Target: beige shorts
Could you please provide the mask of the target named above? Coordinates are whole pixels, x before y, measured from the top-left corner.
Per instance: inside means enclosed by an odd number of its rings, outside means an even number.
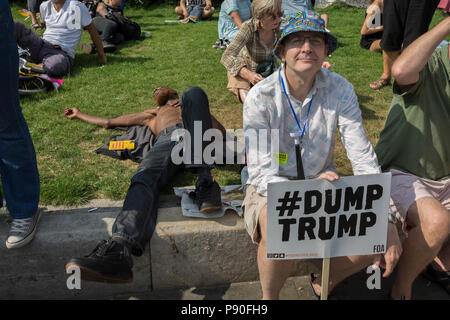
[[[447,210],[450,210],[450,179],[440,181],[436,181],[424,179],[411,174],[402,172],[398,170],[393,169],[389,171],[392,173],[391,188],[391,209],[401,221],[403,225],[403,230],[405,230],[405,222],[407,217],[407,213],[412,204],[421,198],[430,197],[437,199]]]
[[[228,80],[227,89],[234,93],[239,99],[239,89],[251,90],[250,89],[251,87],[249,82],[241,77],[239,76],[233,76],[228,72],[227,71]]]
[[[259,215],[262,210],[267,204],[267,197],[261,195],[256,192],[256,187],[252,185],[246,185],[245,197],[242,206],[242,207],[246,229],[250,236],[253,242],[257,244],[261,238],[260,232],[258,227]]]

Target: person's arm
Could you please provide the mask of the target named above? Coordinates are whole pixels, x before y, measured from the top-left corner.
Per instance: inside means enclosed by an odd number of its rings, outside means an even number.
[[[97,6],[96,11],[99,15],[105,18],[108,14],[108,12],[106,6],[103,2],[99,2]]]
[[[246,67],[245,63],[237,58],[240,52],[250,39],[252,35],[252,32],[248,24],[243,24],[243,28],[240,28],[234,39],[226,49],[221,58],[221,62],[232,76],[239,76],[254,84],[262,80],[262,76],[250,70]]]
[[[267,187],[268,183],[289,181],[287,177],[283,177],[279,175],[278,167],[275,163],[274,155],[272,153],[272,139],[268,111],[268,101],[261,98],[262,97],[254,92],[247,96],[244,102],[243,113],[243,122],[245,143],[248,171],[250,177],[252,177],[253,183],[256,187],[259,194],[267,197]]]
[[[210,10],[212,6],[212,4],[211,0],[206,0],[206,5],[204,9],[206,10]]]
[[[425,66],[436,48],[450,33],[450,17],[447,17],[431,30],[421,36],[408,46],[395,61],[392,68],[392,74],[397,84],[403,86],[413,85],[419,81],[419,75],[421,71]]]
[[[104,64],[106,64],[107,60],[106,56],[103,49],[103,45],[99,35],[93,23],[91,22],[90,24],[85,27],[85,29],[87,29],[94,44],[98,53],[98,57],[99,63]]]
[[[380,24],[379,26],[375,25],[372,25],[372,22],[376,14],[380,14],[381,10],[378,4],[375,2],[374,4],[370,6],[367,10],[367,14],[361,29],[361,35],[367,35],[371,34],[376,33],[383,30],[383,26],[381,24],[381,18],[380,20]]]
[[[180,6],[184,16],[186,19],[189,15],[186,7],[185,0],[180,0]]]
[[[70,108],[66,107],[64,111],[65,117],[71,120],[75,119],[79,119],[90,124],[96,125],[100,127],[107,128],[112,128],[124,126],[127,127],[137,125],[145,126],[147,121],[149,120],[157,114],[157,109],[154,109],[139,113],[125,115],[114,118],[106,118],[95,116],[89,115],[80,111],[78,108]]]
[[[236,26],[240,29],[242,24],[242,20],[239,14],[239,13],[238,9],[237,11],[232,11],[229,15],[233,21]]]

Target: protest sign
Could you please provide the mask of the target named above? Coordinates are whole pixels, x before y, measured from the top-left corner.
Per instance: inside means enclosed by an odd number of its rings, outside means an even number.
[[[293,259],[326,258],[355,255],[379,254],[386,251],[386,243],[390,190],[391,173],[343,177],[332,183],[325,180],[308,180],[273,183],[268,184],[267,243],[267,258],[284,260]]]

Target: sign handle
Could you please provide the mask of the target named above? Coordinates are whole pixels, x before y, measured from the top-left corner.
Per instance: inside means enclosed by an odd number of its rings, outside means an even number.
[[[325,258],[323,259],[322,268],[322,272],[321,291],[321,300],[327,300],[328,296],[329,273],[330,271],[330,258]]]

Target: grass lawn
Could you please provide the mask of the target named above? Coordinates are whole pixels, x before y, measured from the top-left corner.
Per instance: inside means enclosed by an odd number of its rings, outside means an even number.
[[[21,97],[21,105],[35,145],[41,182],[41,205],[77,205],[94,198],[123,199],[137,165],[130,161],[120,161],[92,152],[105,143],[109,137],[119,132],[99,128],[76,120],[70,121],[63,117],[64,106],[77,107],[87,113],[107,117],[136,112],[155,107],[152,95],[153,88],[160,85],[168,85],[181,92],[191,86],[198,86],[204,89],[208,95],[212,112],[226,128],[235,129],[242,128],[242,104],[226,89],[227,79],[225,68],[220,64],[221,51],[210,48],[217,38],[217,12],[211,21],[185,25],[164,23],[168,19],[177,19],[172,7],[164,5],[154,5],[147,8],[125,8],[126,15],[140,24],[143,30],[151,31],[152,37],[142,41],[128,42],[120,46],[116,53],[108,55],[108,65],[98,66],[96,55],[87,55],[78,50],[73,72],[65,78],[60,91]],[[366,130],[373,144],[377,142],[379,133],[383,127],[392,95],[391,86],[378,91],[371,90],[368,85],[382,74],[382,56],[359,48],[361,25],[364,19],[364,9],[350,8],[338,4],[320,11],[329,15],[329,29],[338,37],[339,47],[329,60],[334,66],[332,70],[346,77],[354,86],[361,106]],[[240,183],[239,165],[217,168],[212,172],[220,185]],[[336,148],[336,165],[340,174],[349,176],[352,172],[340,140]],[[183,172],[164,191],[169,194],[173,186],[195,184],[195,176]],[[26,7],[25,3],[12,3],[11,8],[15,19],[24,21],[24,17],[18,14],[18,9]],[[437,10],[431,25],[436,25],[443,18]],[[84,30],[82,42],[90,42],[88,33]]]

